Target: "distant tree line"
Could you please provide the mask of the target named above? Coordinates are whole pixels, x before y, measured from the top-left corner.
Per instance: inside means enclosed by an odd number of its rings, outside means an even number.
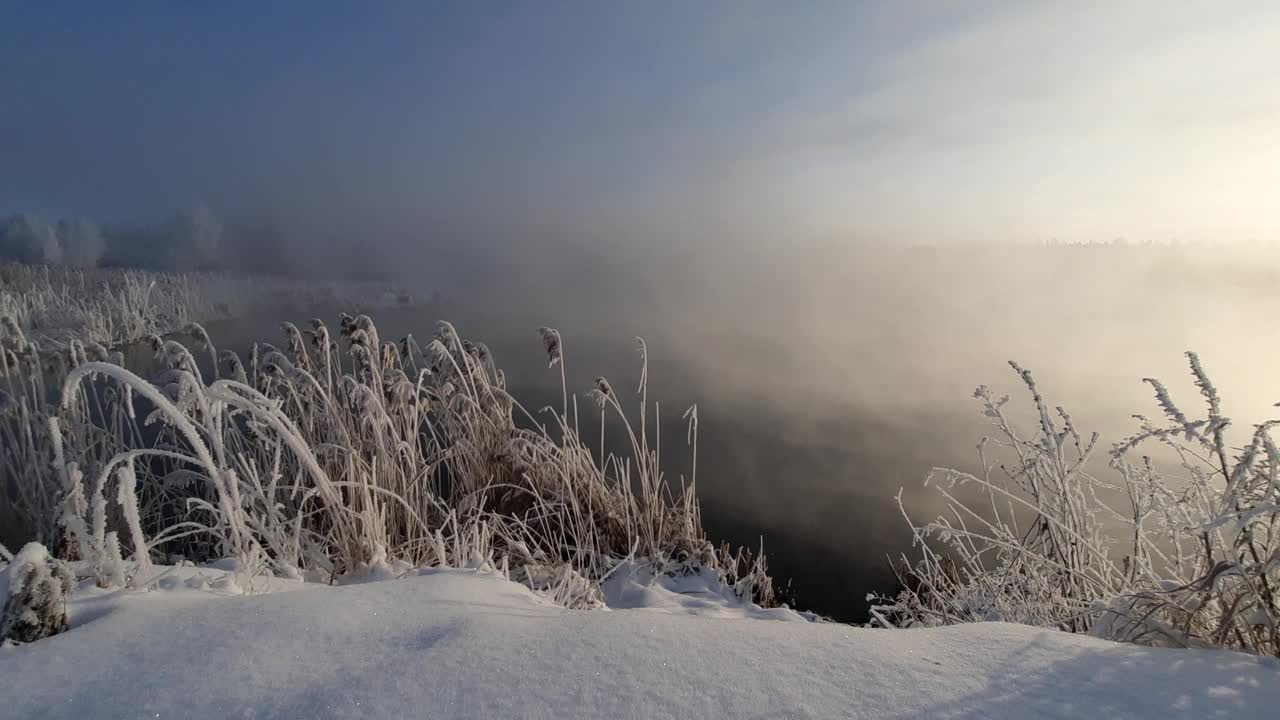
[[[369,251],[369,234],[319,225],[302,228],[272,215],[251,215],[230,221],[202,204],[156,221],[101,224],[85,219],[50,220],[28,213],[3,214],[0,210],[0,262],[61,265],[76,268],[123,267],[165,271],[222,271],[291,276],[323,277],[338,276],[348,279],[377,279],[386,276],[388,267],[381,253]]]
[[[1108,240],[1065,240],[1054,238],[1041,241],[1042,246],[1049,248],[1096,248],[1100,249],[1111,248],[1215,248],[1229,246],[1260,247],[1272,248],[1279,246],[1275,240],[1260,240],[1255,238],[1239,241],[1216,241],[1208,242],[1173,238],[1166,240],[1147,239],[1135,240],[1120,237]]]
[[[199,206],[176,214],[160,224],[151,226],[102,226],[84,219],[64,219],[53,223],[25,212],[0,219],[0,260],[37,264],[53,264],[81,268],[104,266],[126,266],[185,271],[220,268],[223,239],[223,225],[215,214],[206,207]]]

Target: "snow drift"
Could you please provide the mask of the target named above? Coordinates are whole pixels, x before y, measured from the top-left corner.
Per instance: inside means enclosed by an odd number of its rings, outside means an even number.
[[[236,717],[631,718],[778,718],[1273,717],[1280,700],[1280,662],[1235,652],[1145,648],[1023,626],[989,623],[905,631],[859,629],[837,624],[800,622],[795,614],[732,606],[687,587],[622,588],[632,609],[566,610],[495,573],[471,570],[421,570],[398,579],[336,587],[260,578],[253,594],[243,594],[232,574],[186,567],[167,570],[151,591],[106,592],[87,584],[70,603],[71,631],[28,645],[0,649],[0,675],[6,679],[0,718],[181,717],[187,720]]]

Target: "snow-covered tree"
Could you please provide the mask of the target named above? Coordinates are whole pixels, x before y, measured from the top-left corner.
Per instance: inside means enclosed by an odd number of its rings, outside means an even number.
[[[0,227],[0,259],[29,263],[58,263],[62,261],[62,249],[58,235],[52,226],[30,215],[21,214],[8,217]]]
[[[209,208],[203,205],[198,205],[192,209],[179,213],[170,223],[170,251],[174,260],[174,266],[181,270],[194,270],[213,264],[217,259],[221,243],[223,228],[221,221]]]
[[[57,227],[57,236],[61,243],[63,264],[74,267],[83,268],[95,268],[106,250],[106,240],[97,225],[85,220],[62,220]]]

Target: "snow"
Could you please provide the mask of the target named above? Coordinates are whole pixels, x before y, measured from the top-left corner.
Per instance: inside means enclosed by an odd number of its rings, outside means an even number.
[[[24,576],[15,571],[29,565],[44,569],[49,557],[49,553],[45,547],[37,543],[27,543],[18,552],[10,563],[2,567],[4,572],[0,573],[0,599],[23,592],[26,588],[23,582]]]
[[[865,718],[1188,717],[1273,718],[1280,703],[1280,662],[1220,651],[1157,650],[1015,625],[990,623],[926,630],[886,631],[807,621],[788,611],[764,611],[734,602],[697,577],[658,580],[630,570],[605,591],[613,609],[568,611],[493,572],[482,570],[424,570],[389,579],[333,587],[292,580],[236,580],[226,570],[157,567],[152,589],[109,592],[83,585],[69,605],[71,631],[27,645],[0,649],[0,718],[328,718],[332,717],[407,718]]]

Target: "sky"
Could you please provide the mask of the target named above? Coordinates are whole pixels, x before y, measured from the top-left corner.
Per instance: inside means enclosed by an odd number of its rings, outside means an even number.
[[[152,217],[200,203],[229,216],[267,217],[297,225],[400,238],[406,244],[426,234],[576,235],[595,243],[642,243],[697,230],[700,243],[781,243],[798,234],[893,243],[1111,238],[1231,241],[1280,237],[1280,211],[1270,190],[1280,185],[1280,95],[1271,91],[1280,68],[1280,6],[1267,2],[1054,3],[482,2],[333,3],[329,2],[43,2],[0,0],[0,210],[116,221]]]

